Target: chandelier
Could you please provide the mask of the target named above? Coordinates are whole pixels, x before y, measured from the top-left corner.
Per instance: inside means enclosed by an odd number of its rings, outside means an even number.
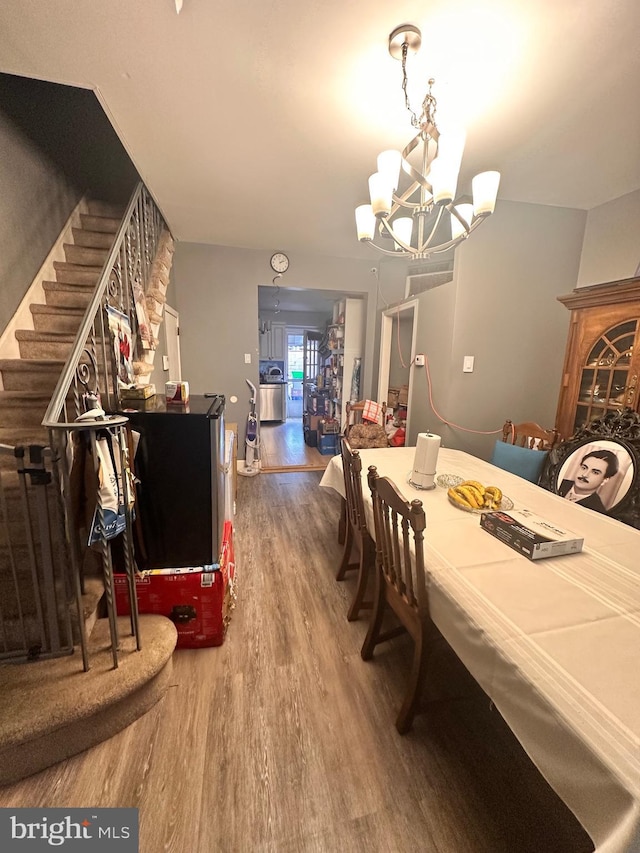
[[[494,211],[500,177],[499,172],[489,171],[478,174],[472,180],[472,204],[455,197],[464,146],[464,134],[439,132],[435,118],[437,102],[432,90],[435,80],[430,78],[419,116],[412,110],[407,90],[408,81],[406,65],[408,53],[416,54],[421,44],[421,32],[415,25],[405,24],[396,28],[389,36],[389,51],[392,57],[402,61],[402,86],[406,108],[411,116],[411,124],[418,132],[402,152],[395,150],[384,151],[377,158],[378,171],[369,178],[370,203],[355,208],[358,238],[383,254],[420,260],[456,247]],[[378,238],[391,238],[393,248],[387,248],[374,241]]]

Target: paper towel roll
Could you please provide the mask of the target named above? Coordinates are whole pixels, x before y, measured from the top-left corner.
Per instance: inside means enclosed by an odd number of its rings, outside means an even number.
[[[413,486],[420,489],[432,489],[436,486],[434,482],[436,471],[437,459],[441,441],[441,436],[429,433],[419,433],[417,437],[416,447],[414,458],[413,468],[410,481]]]

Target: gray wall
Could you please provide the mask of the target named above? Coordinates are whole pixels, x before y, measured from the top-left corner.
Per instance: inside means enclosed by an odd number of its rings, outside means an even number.
[[[578,286],[585,286],[632,277],[640,267],[640,189],[592,209],[588,214],[578,280]]]
[[[100,200],[123,203],[128,199],[138,179],[137,173],[93,93],[89,91],[0,73],[0,330],[5,328],[80,198],[87,193]]]
[[[4,330],[57,238],[79,198],[78,191],[54,166],[15,126],[2,112],[0,108],[0,330]]]
[[[574,289],[577,279],[586,213],[582,211],[500,201],[494,215],[458,250],[454,282],[419,295],[420,331],[418,349],[428,355],[433,383],[434,406],[446,420],[470,430],[497,432],[508,417],[516,422],[532,420],[544,425],[554,426],[570,313],[555,298]],[[426,370],[414,367],[424,375],[415,378],[411,443],[418,432],[429,429],[442,435],[443,443],[489,459],[496,435],[480,435],[440,423],[428,402]],[[475,355],[474,373],[462,373],[464,355]]]
[[[178,243],[174,258],[175,306],[180,313],[182,373],[193,393],[215,392],[224,393],[227,398],[227,421],[238,422],[240,429],[240,441],[245,442],[243,429],[249,409],[249,392],[245,378],[258,385],[259,342],[258,337],[258,286],[269,284],[273,275],[268,262],[272,252],[190,243]],[[281,286],[336,291],[366,298],[367,311],[363,385],[366,394],[370,396],[374,376],[373,365],[374,340],[378,324],[376,298],[376,282],[370,271],[370,262],[291,252],[291,268]],[[245,364],[245,353],[251,354],[252,364]],[[234,395],[239,400],[235,403],[230,400]]]
[[[435,407],[446,420],[471,430],[495,431],[493,435],[478,435],[442,424],[429,405],[426,369],[415,368],[411,443],[418,432],[430,429],[443,435],[443,443],[489,458],[497,432],[506,418],[554,424],[569,316],[556,297],[573,289],[577,280],[586,216],[586,212],[501,201],[495,214],[458,251],[454,282],[419,295],[419,328],[417,351],[428,355]],[[257,286],[269,282],[269,252],[182,243],[176,249],[174,268],[177,307],[180,312],[183,373],[194,393],[217,390],[239,401],[228,404],[227,419],[243,424],[249,407],[245,378],[258,383]],[[380,283],[371,272],[371,262],[299,255],[293,258],[286,286],[339,290],[368,295],[364,386],[367,397],[377,386],[380,310],[404,298],[404,264],[391,261],[379,265]],[[463,355],[475,355],[474,373],[462,374]],[[244,353],[252,354],[252,365],[244,364]]]

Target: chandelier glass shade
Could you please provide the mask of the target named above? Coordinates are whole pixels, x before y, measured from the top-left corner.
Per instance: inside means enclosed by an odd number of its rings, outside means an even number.
[[[381,152],[377,160],[377,171],[369,177],[370,203],[358,206],[355,211],[358,238],[383,254],[420,259],[455,248],[494,211],[500,179],[500,172],[490,171],[479,173],[472,179],[472,204],[457,196],[457,184],[465,143],[464,133],[451,130],[440,133],[435,120],[437,102],[431,90],[435,80],[431,79],[419,116],[412,110],[407,93],[406,61],[409,52],[416,53],[421,43],[421,31],[413,25],[404,24],[394,30],[389,37],[389,51],[393,57],[402,60],[404,103],[411,116],[411,123],[417,133],[402,151],[390,150]],[[388,245],[381,245],[385,237]]]

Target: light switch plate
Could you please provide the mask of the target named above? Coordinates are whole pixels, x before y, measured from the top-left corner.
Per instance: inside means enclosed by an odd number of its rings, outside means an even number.
[[[245,353],[244,356],[244,363],[247,364],[251,364],[251,353]]]
[[[163,355],[162,359],[163,363],[163,370],[168,372],[169,368],[169,358],[167,355]]]
[[[463,361],[463,372],[473,372],[474,368],[474,356],[464,356]]]

